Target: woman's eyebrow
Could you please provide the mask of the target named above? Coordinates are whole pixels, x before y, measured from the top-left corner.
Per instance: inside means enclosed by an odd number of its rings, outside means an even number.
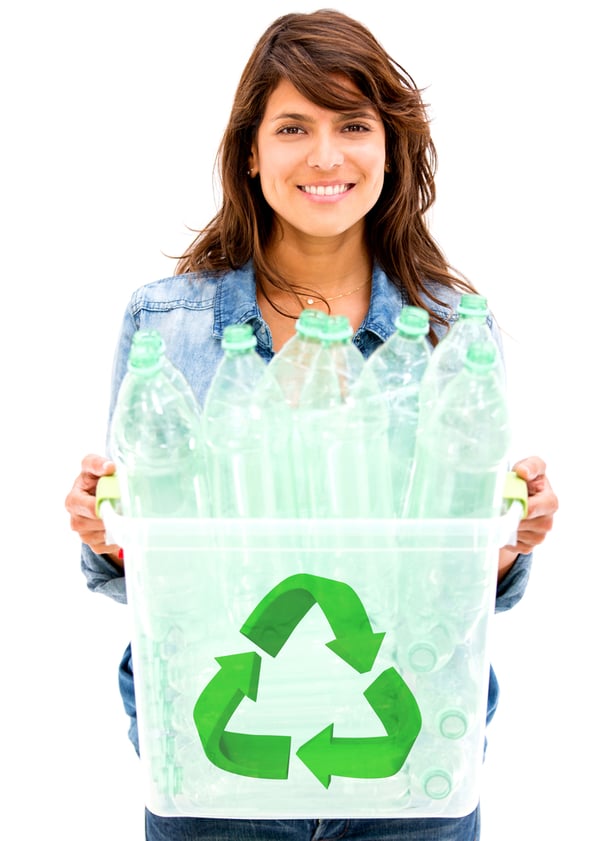
[[[375,120],[379,119],[377,113],[372,109],[362,109],[354,111],[342,111],[336,112],[337,116],[335,117],[336,121],[341,122],[350,119],[368,119]],[[282,112],[272,117],[271,122],[283,119],[308,122],[315,122],[314,118],[308,115],[294,112]]]
[[[283,112],[278,114],[271,118],[271,122],[274,122],[278,120],[285,119],[299,121],[303,121],[314,122],[313,118],[303,114],[297,113],[287,112]]]

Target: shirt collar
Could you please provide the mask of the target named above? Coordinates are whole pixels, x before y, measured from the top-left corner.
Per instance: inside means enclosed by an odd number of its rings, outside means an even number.
[[[213,335],[220,341],[223,335],[224,328],[229,325],[249,322],[261,318],[256,299],[256,287],[255,276],[252,262],[249,262],[242,267],[219,276],[214,301],[214,318]]]
[[[214,319],[213,336],[220,341],[225,327],[230,324],[252,322],[260,345],[268,344],[268,328],[261,316],[256,299],[256,284],[253,263],[250,261],[242,267],[219,276],[214,304]],[[373,269],[371,296],[368,312],[354,339],[360,348],[383,342],[395,332],[395,321],[400,311],[405,304],[402,293],[389,279],[381,267],[377,265]]]
[[[402,292],[390,281],[381,267],[375,264],[372,276],[371,298],[368,312],[361,326],[357,332],[357,337],[362,333],[371,333],[382,342],[388,339],[395,330],[395,321],[404,304]]]

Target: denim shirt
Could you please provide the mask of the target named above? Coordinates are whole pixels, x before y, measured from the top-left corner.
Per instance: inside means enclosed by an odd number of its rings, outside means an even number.
[[[159,280],[137,289],[132,295],[125,313],[114,360],[109,415],[110,424],[121,382],[127,370],[127,362],[133,334],[139,329],[157,329],[165,342],[167,356],[182,371],[202,406],[215,370],[223,355],[221,341],[225,327],[232,324],[251,323],[257,338],[257,352],[268,363],[274,354],[270,330],[257,305],[255,277],[252,262],[241,268],[219,275],[190,273]],[[366,317],[353,338],[355,344],[366,358],[395,332],[395,319],[407,301],[404,295],[377,265],[373,272],[370,304]],[[95,554],[87,545],[83,545],[81,559],[82,570],[92,591],[103,593],[119,602],[126,603],[125,577],[122,570],[105,557]],[[531,555],[520,555],[497,588],[496,611],[508,610],[521,599],[526,587],[531,564]],[[428,305],[450,323],[454,322],[461,293],[432,283],[428,288],[429,294],[445,303],[442,307],[429,298]],[[122,662],[121,681],[124,700],[133,721],[135,713],[129,657],[127,651]],[[488,719],[493,713],[497,699],[497,685],[492,671],[488,707]],[[501,339],[495,322],[490,317],[489,325],[501,351]],[[436,334],[441,338],[446,328],[433,324]],[[135,745],[137,741],[134,727],[131,735]]]

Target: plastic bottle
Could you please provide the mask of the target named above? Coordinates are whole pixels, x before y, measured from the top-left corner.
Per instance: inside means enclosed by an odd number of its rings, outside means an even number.
[[[382,400],[372,400],[371,396],[378,388],[374,378],[364,377],[358,385],[364,366],[364,358],[352,341],[352,328],[346,316],[330,316],[320,331],[321,348],[308,372],[294,416],[300,445],[296,450],[295,473],[305,478],[306,495],[299,501],[300,516],[315,517],[383,517],[391,515],[391,495],[385,467],[388,462],[387,435],[387,418]]]
[[[278,385],[290,410],[285,428],[285,443],[280,444],[280,459],[276,468],[280,475],[286,471],[293,486],[293,493],[288,487],[280,497],[276,512],[281,516],[295,517],[299,515],[308,516],[309,508],[299,500],[308,500],[307,478],[302,455],[296,413],[301,393],[315,359],[321,347],[320,330],[330,317],[321,310],[304,309],[295,323],[295,333],[275,354],[268,365],[263,379],[256,388],[256,402],[262,407],[267,408],[273,401],[273,380]]]
[[[465,773],[465,763],[460,743],[446,740],[442,746],[439,740],[423,732],[414,746],[408,759],[412,800],[411,805],[428,804],[432,801],[439,801],[439,805],[442,809],[446,801],[458,790]],[[428,809],[433,814],[433,802]]]
[[[156,351],[163,354],[163,366],[164,374],[185,398],[192,412],[196,414],[201,413],[201,409],[198,403],[191,387],[181,370],[173,364],[167,355],[165,342],[158,330],[139,330],[132,336],[132,345],[145,345],[156,348]]]
[[[389,419],[388,433],[389,457],[394,514],[399,517],[403,516],[413,470],[419,412],[419,395],[421,381],[430,361],[431,353],[426,337],[429,330],[429,315],[423,308],[405,305],[396,321],[396,331],[366,361],[364,375],[374,375],[387,407]]]
[[[445,335],[435,347],[422,380],[420,398],[424,415],[428,417],[447,384],[463,369],[468,347],[475,341],[486,341],[493,337],[488,324],[489,311],[486,298],[476,294],[462,294],[457,310],[457,319],[453,322]],[[498,354],[497,369],[499,375],[503,378],[500,356]]]
[[[510,436],[506,392],[496,372],[498,350],[492,339],[472,343],[468,349],[462,371],[448,384],[427,419],[422,415],[418,432],[414,477],[407,506],[408,516],[416,518],[488,518],[500,515]]]
[[[297,407],[301,392],[313,362],[320,348],[320,331],[330,316],[321,310],[305,309],[301,313],[295,325],[295,333],[281,348],[274,356],[269,365],[270,375],[274,377],[281,388],[287,402],[292,407]]]
[[[289,452],[289,411],[278,383],[269,376],[267,366],[256,351],[256,337],[249,323],[225,327],[222,342],[224,355],[215,372],[204,402],[204,424],[209,478],[213,515],[219,517],[269,517],[289,512],[294,503],[288,498],[293,489],[286,462]]]
[[[485,716],[485,696],[482,692],[482,688],[485,684],[476,680],[473,671],[478,660],[474,660],[470,646],[462,645],[457,647],[451,659],[442,670],[416,675],[415,691],[422,717],[424,729],[433,735],[454,741],[466,736],[479,716]]]
[[[436,672],[443,668],[453,656],[458,640],[457,630],[453,621],[451,606],[441,604],[436,592],[436,582],[421,581],[417,578],[415,582],[407,581],[403,588],[403,593],[406,600],[408,613],[403,624],[398,629],[396,651],[396,657],[402,668],[417,675]],[[428,563],[423,565],[430,570],[436,568],[425,559]]]
[[[117,466],[124,515],[135,517],[187,517],[206,516],[208,512],[208,498],[202,446],[201,415],[199,407],[190,398],[190,393],[174,384],[173,370],[164,355],[164,345],[154,339],[149,341],[142,335],[132,342],[128,362],[128,369],[120,388],[112,419],[109,438],[111,455]]]

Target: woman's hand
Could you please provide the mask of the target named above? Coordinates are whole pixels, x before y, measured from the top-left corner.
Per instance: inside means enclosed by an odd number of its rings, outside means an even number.
[[[502,578],[510,568],[519,554],[527,554],[544,541],[545,537],[552,527],[554,515],[558,509],[558,500],[546,475],[546,464],[542,459],[536,456],[531,456],[516,463],[513,468],[517,475],[526,481],[528,490],[528,509],[527,516],[520,521],[517,533],[517,541],[515,545],[503,547],[500,551],[498,571],[498,579]]]
[[[78,533],[83,543],[87,544],[95,553],[108,555],[113,562],[122,567],[122,560],[120,556],[120,546],[113,544],[107,546],[104,523],[96,514],[95,508],[96,502],[96,489],[100,476],[113,474],[115,470],[114,463],[99,455],[90,454],[83,459],[80,473],[76,479],[71,490],[65,499],[65,506],[70,515],[71,528]]]

